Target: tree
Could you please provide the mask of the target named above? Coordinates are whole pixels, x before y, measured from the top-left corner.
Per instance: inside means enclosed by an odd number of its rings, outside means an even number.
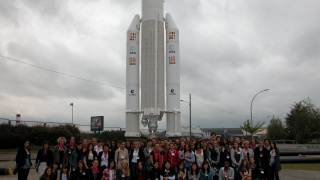
[[[284,126],[282,122],[279,118],[272,118],[267,128],[267,136],[269,139],[276,140],[285,139],[286,135]]]
[[[306,143],[311,141],[312,140],[319,138],[320,132],[320,110],[317,108],[312,104],[310,99],[308,98],[294,104],[291,108],[290,113],[287,113],[286,122],[286,131],[288,134],[288,138],[297,140],[300,143]]]
[[[250,133],[252,136],[257,133],[263,130],[260,128],[266,123],[264,122],[260,123],[259,121],[257,124],[253,125],[253,128],[251,125],[249,119],[247,119],[244,123],[242,127],[240,124],[240,128],[248,133]]]

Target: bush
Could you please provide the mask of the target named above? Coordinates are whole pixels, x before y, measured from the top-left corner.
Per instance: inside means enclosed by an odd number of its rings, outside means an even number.
[[[22,146],[25,140],[28,140],[25,137],[19,134],[10,132],[5,132],[7,133],[1,133],[0,136],[0,149],[4,149],[17,148]]]
[[[32,143],[36,145],[41,146],[42,145],[44,141],[49,141],[49,142],[51,145],[52,146],[57,144],[57,139],[60,137],[65,137],[67,141],[73,136],[77,139],[75,140],[79,140],[81,136],[81,134],[78,128],[75,127],[70,125],[50,126],[46,126],[46,127],[37,125],[39,126],[35,126],[31,127],[31,131]]]
[[[103,141],[104,142],[111,141],[109,140],[119,141],[127,139],[125,137],[125,131],[116,131],[112,130],[110,131],[105,131],[97,135],[97,137]]]

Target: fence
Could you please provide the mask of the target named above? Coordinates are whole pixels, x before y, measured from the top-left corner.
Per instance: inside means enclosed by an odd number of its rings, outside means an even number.
[[[72,123],[64,123],[54,122],[36,121],[31,121],[19,120],[21,121],[7,119],[5,118],[0,118],[0,124],[20,125],[33,126],[45,126],[43,127],[50,126],[55,126],[71,124]],[[90,124],[86,125],[80,124],[72,124],[77,127],[78,127],[81,132],[86,133],[92,133],[92,131],[90,129]],[[104,127],[103,131],[112,130],[116,130],[125,131],[125,128],[119,127]]]

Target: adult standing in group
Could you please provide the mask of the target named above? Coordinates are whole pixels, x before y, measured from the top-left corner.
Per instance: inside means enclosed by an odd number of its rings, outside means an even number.
[[[94,147],[94,149],[96,152],[98,154],[103,151],[102,141],[99,139],[98,138],[97,143]]]
[[[177,168],[179,163],[180,159],[179,151],[174,148],[174,143],[171,142],[169,146],[169,149],[167,155],[167,161],[169,161],[171,165],[172,168],[176,171]]]
[[[32,166],[31,159],[30,161],[31,156],[29,147],[30,143],[27,139],[23,144],[22,147],[19,148],[17,152],[16,159],[16,164],[18,172],[18,180],[27,180],[28,178],[29,171],[31,166]]]
[[[270,145],[270,158],[269,162],[270,170],[270,177],[268,177],[272,180],[274,180],[274,177],[277,180],[279,180],[279,174],[278,174],[281,169],[280,160],[280,152],[276,145],[276,144],[273,140]]]
[[[222,165],[224,161],[227,160],[228,160],[228,161],[231,166],[232,162],[231,157],[231,153],[229,147],[228,143],[227,145],[226,143],[223,148],[221,149],[223,149],[220,154],[220,161]]]
[[[198,167],[202,167],[202,163],[204,162],[204,155],[202,147],[200,142],[196,142],[195,147],[196,148],[194,152],[195,156],[195,162],[197,163]]]
[[[271,148],[270,146],[271,142],[270,139],[266,138],[264,140],[264,146],[267,150],[268,154],[267,152],[268,156],[268,158],[267,162],[268,162],[265,170],[267,171],[265,173],[267,177],[265,178],[269,178],[270,172],[270,167],[268,163],[269,163],[270,153]]]
[[[76,148],[75,137],[71,137],[70,140],[71,141],[67,144],[66,145],[66,146],[68,150],[69,158],[70,158],[73,151],[77,149]]]
[[[234,169],[235,175],[235,179],[238,179],[239,175],[239,168],[241,164],[240,158],[241,150],[239,146],[238,142],[234,142],[233,144],[233,148],[231,150],[231,154],[232,166]]]
[[[142,161],[144,164],[145,158],[144,153],[142,149],[140,149],[139,144],[139,142],[138,141],[134,141],[133,144],[134,148],[133,149],[129,155],[130,168],[131,172],[131,177],[132,179],[136,179],[136,173],[138,165],[138,162]]]
[[[53,149],[53,161],[58,163],[58,168],[57,173],[59,176],[60,172],[60,171],[64,165],[67,166],[68,166],[68,159],[69,161],[68,154],[68,150],[66,146],[65,147],[66,139],[63,137],[59,137],[57,140],[58,144]]]
[[[128,163],[129,161],[129,156],[128,151],[125,147],[125,142],[123,142],[125,141],[121,142],[120,147],[116,150],[115,154],[116,166],[117,169],[121,169],[121,161],[126,160]],[[129,166],[128,167],[130,170]]]
[[[249,163],[251,157],[254,157],[254,151],[249,147],[249,143],[248,141],[244,141],[243,144],[244,147],[243,148],[241,151],[240,161],[242,162],[243,159],[247,159]]]
[[[153,150],[152,141],[153,140],[149,139],[147,140],[147,144],[145,148],[143,149],[145,157],[145,165],[148,172],[150,172],[151,168],[150,159],[150,154]]]
[[[82,149],[83,155],[87,150],[89,141],[88,143],[88,139],[83,139],[83,141],[82,145],[83,143],[82,147],[83,145]]]
[[[82,142],[78,143],[76,148],[72,153],[70,158],[69,159],[69,163],[71,167],[70,166],[72,172],[73,171],[76,169],[77,164],[79,160],[82,160],[82,153],[83,155],[82,148],[82,143],[80,143]]]
[[[218,145],[219,144],[215,141],[214,140],[212,147],[210,144],[210,148],[209,146],[211,153],[211,166],[214,168],[219,169],[220,159],[220,153]]]
[[[254,138],[252,138],[250,144],[250,148],[254,150],[257,146],[257,140]]]
[[[192,150],[191,152],[190,145],[188,142],[187,144],[185,144],[184,155],[183,154],[184,159],[183,159],[184,161],[186,170],[188,171],[192,170],[191,169],[192,162],[193,163],[195,162],[195,158],[194,153]]]
[[[133,148],[131,143],[128,139],[126,142],[125,148],[127,149],[129,155],[130,153],[131,155],[131,152]]]
[[[261,163],[260,165],[263,167],[259,167],[265,169],[262,171],[267,172],[262,174],[267,174],[268,170],[267,171],[268,167],[269,153],[267,149],[264,146],[264,142],[261,140],[258,145],[254,150],[254,159],[257,166]],[[267,177],[262,177],[262,179],[264,179]]]
[[[111,149],[110,149],[108,144],[104,144],[103,147],[103,151],[99,153],[98,157],[99,163],[99,168],[100,166],[99,170],[101,174],[108,166],[110,161],[114,159],[114,154]],[[112,165],[115,167],[115,164]]]
[[[53,154],[51,150],[50,149],[50,145],[48,141],[44,141],[43,146],[43,148],[39,150],[38,151],[36,159],[36,169],[39,177],[41,177],[44,173],[47,167],[51,166],[51,165],[53,162]]]
[[[86,168],[91,168],[93,164],[93,161],[98,158],[98,156],[96,152],[95,150],[94,152],[94,147],[92,143],[89,143],[88,146],[87,150],[84,154],[83,157],[84,155],[84,161]]]
[[[156,143],[154,149],[150,154],[150,165],[151,163],[152,167],[157,160],[159,169],[162,169],[162,167],[164,160],[164,154],[160,149],[160,144],[158,143]]]

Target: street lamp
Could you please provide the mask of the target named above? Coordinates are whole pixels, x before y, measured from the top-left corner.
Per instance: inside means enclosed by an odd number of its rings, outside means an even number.
[[[259,92],[254,96],[252,100],[250,109],[251,113],[251,127],[253,127],[252,113],[252,105],[255,98],[258,94],[264,92],[264,91],[268,91],[270,89],[265,89]]]
[[[73,103],[70,103],[70,105],[72,108],[72,125],[73,123]]]
[[[191,120],[191,94],[189,94],[189,103],[188,101],[180,100],[182,102],[187,102],[189,105],[189,120],[190,126],[189,135],[191,138],[191,127],[192,129]]]

